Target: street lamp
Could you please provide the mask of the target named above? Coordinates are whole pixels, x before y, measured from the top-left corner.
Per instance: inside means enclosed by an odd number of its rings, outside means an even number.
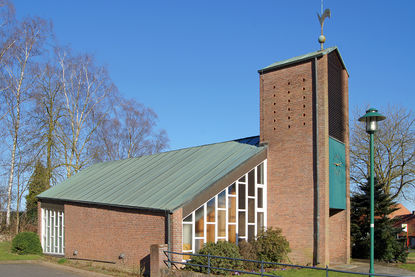
[[[374,159],[373,155],[374,149],[374,134],[378,128],[378,121],[383,121],[386,117],[381,114],[374,108],[371,108],[366,111],[366,114],[358,119],[358,120],[362,122],[366,122],[366,132],[370,134],[370,199],[371,197],[370,204],[370,269],[369,273],[374,273]]]

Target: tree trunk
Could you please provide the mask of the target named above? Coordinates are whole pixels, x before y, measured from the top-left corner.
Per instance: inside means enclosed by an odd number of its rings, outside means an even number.
[[[13,139],[13,145],[11,159],[10,172],[8,184],[7,202],[6,223],[6,227],[10,227],[10,215],[11,205],[12,191],[13,179],[15,163],[16,150],[17,146],[17,140],[18,136],[17,131],[19,127],[19,119],[18,119],[17,120],[15,127],[15,133]],[[17,110],[18,115],[17,119],[19,117],[19,115],[20,109],[18,105]]]

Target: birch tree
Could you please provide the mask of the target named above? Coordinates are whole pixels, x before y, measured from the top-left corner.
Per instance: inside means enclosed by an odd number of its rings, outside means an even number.
[[[10,165],[7,192],[6,226],[10,226],[10,214],[12,195],[13,180],[16,162],[16,152],[19,141],[23,103],[28,97],[28,95],[33,86],[33,75],[29,74],[31,65],[34,61],[34,57],[40,54],[42,45],[48,32],[48,23],[42,19],[36,18],[30,18],[25,20],[16,28],[15,35],[18,39],[14,45],[13,49],[2,58],[7,57],[7,61],[3,68],[4,80],[6,80],[7,86],[5,90],[5,99],[8,109],[7,115],[9,128],[8,129],[11,143],[10,158]]]
[[[59,61],[61,74],[62,90],[64,101],[64,114],[62,119],[62,123],[59,127],[59,133],[58,137],[62,147],[63,164],[65,165],[67,178],[95,160],[97,155],[92,146],[92,139],[97,129],[111,109],[111,99],[118,92],[111,80],[105,67],[95,65],[93,58],[89,55],[72,56],[66,51],[61,52]]]

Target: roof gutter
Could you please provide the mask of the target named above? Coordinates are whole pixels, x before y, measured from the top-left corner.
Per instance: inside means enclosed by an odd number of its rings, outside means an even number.
[[[172,211],[168,209],[159,209],[147,207],[143,207],[124,205],[115,204],[107,203],[103,203],[87,201],[78,200],[64,199],[60,199],[44,197],[37,197],[42,203],[43,201],[52,202],[58,204],[70,203],[71,204],[79,204],[88,205],[101,206],[117,208],[121,208],[133,210],[146,211],[161,213],[172,213]]]

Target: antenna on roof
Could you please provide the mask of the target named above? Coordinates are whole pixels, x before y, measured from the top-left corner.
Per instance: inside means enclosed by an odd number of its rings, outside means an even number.
[[[321,0],[321,16],[318,12],[317,14],[321,27],[321,34],[318,39],[318,40],[321,46],[321,50],[324,50],[323,45],[326,39],[323,33],[323,29],[324,21],[326,17],[330,18],[331,17],[331,13],[330,9],[326,9],[323,13],[323,0]]]

